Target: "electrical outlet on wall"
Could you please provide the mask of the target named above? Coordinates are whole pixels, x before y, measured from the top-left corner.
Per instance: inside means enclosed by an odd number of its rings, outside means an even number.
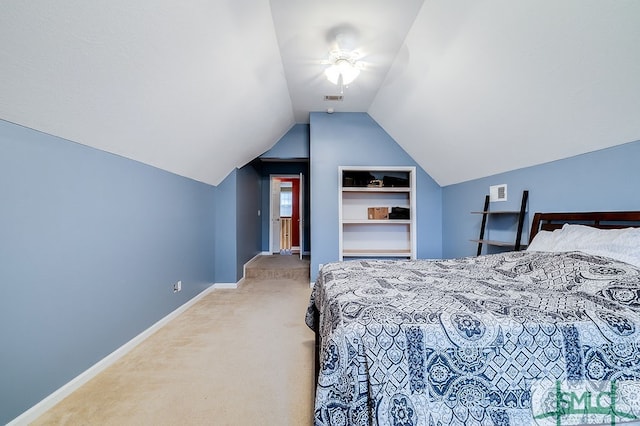
[[[181,291],[182,283],[181,281],[178,281],[174,284],[173,289],[174,293],[179,292]]]

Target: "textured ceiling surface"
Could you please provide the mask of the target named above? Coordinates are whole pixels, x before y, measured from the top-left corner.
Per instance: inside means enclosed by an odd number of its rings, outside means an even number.
[[[395,0],[253,0],[123,1],[39,0],[27,1],[0,1],[0,118],[148,164],[216,186],[234,167],[240,167],[273,146],[296,122],[308,122],[308,111],[366,111],[442,186],[612,146],[640,139],[640,2],[635,0]],[[344,89],[344,102],[325,102],[323,97],[340,91],[322,77],[329,51],[337,47],[359,50],[364,68],[356,81]]]

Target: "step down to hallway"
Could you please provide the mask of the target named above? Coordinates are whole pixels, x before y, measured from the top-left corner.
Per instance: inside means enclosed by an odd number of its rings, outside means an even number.
[[[257,257],[247,264],[245,270],[245,279],[288,279],[308,281],[310,276],[310,261],[304,257],[301,261],[297,255],[276,255],[263,255]]]

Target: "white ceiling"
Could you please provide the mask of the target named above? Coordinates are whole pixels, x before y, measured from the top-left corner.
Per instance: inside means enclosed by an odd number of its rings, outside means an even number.
[[[640,139],[640,0],[219,0],[157,1],[1,0],[0,5],[0,118],[148,164],[216,186],[234,167],[240,167],[273,146],[296,122],[308,122],[308,111],[367,111],[442,186],[587,152]],[[338,88],[325,80],[322,73],[329,53],[338,40],[341,46],[360,50],[365,67],[356,81],[344,90],[344,102],[324,102],[323,95],[338,93]]]

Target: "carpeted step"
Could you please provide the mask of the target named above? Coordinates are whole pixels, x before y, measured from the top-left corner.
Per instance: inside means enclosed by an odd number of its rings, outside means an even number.
[[[280,255],[273,255],[271,256],[259,256],[246,265],[245,272],[245,279],[262,279],[266,280],[275,279],[287,279],[308,281],[310,276],[310,270],[309,261],[305,259],[301,260],[296,256]]]
[[[245,279],[259,279],[263,280],[280,279],[305,280],[309,280],[310,275],[309,273],[309,269],[301,269],[279,270],[261,269],[256,268],[254,269],[247,269]]]

